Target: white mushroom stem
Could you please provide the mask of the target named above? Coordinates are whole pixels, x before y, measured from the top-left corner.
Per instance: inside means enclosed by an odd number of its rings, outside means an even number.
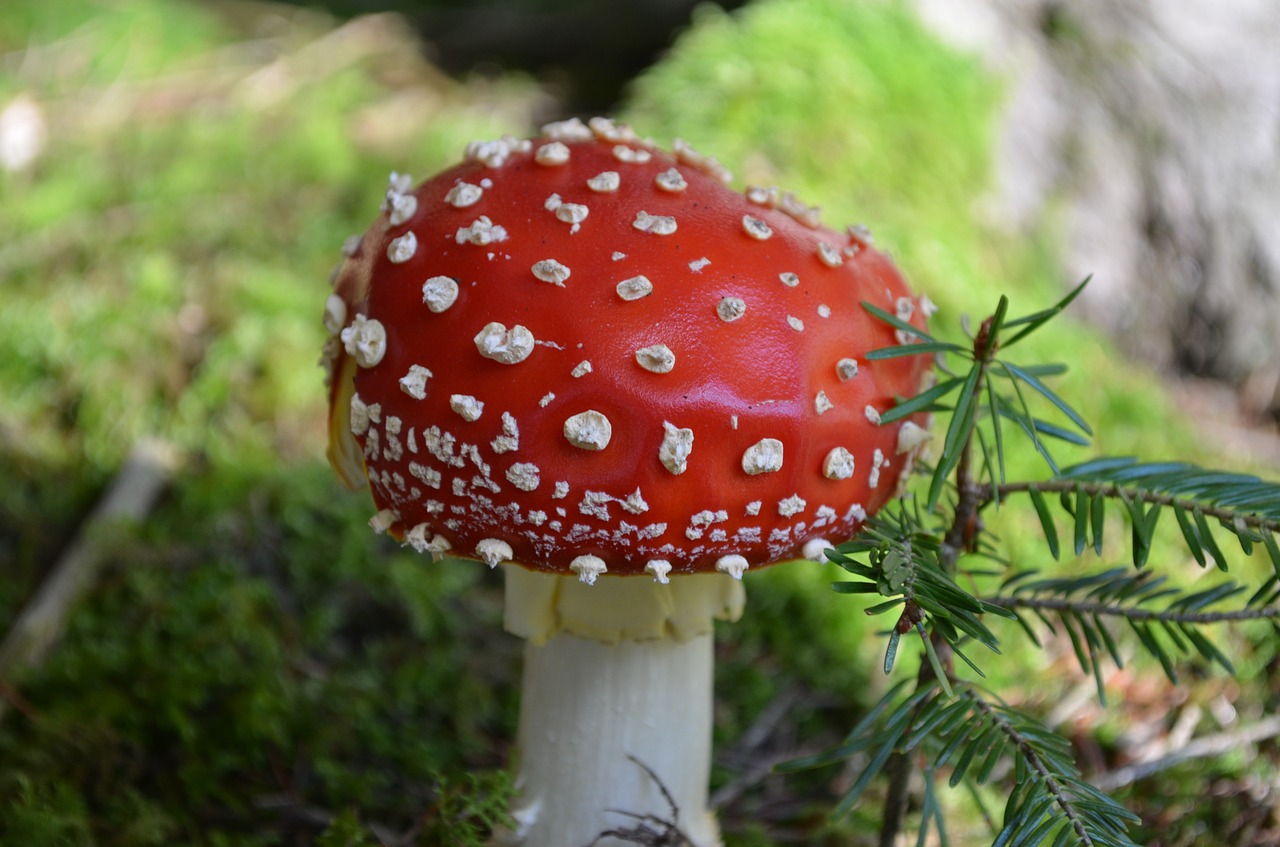
[[[717,574],[672,578],[669,584],[659,584],[650,577],[601,577],[593,587],[572,578],[536,574],[507,565],[507,629],[527,639],[520,722],[516,804],[512,810],[518,829],[499,838],[499,844],[523,847],[584,847],[606,831],[635,828],[643,817],[653,829],[672,824],[696,847],[717,847],[721,844],[717,822],[707,806],[712,730],[713,618],[737,618],[744,599],[739,581]],[[598,847],[622,847],[633,842],[608,836],[595,842]]]
[[[542,646],[527,642],[519,737],[519,801],[513,812],[523,838],[514,842],[529,847],[583,847],[607,830],[633,827],[637,821],[622,812],[673,822],[698,847],[720,845],[717,823],[707,807],[711,738],[712,637],[707,633],[687,641],[627,642],[612,645],[560,634]],[[602,847],[627,843],[608,837],[596,843]],[[661,795],[664,788],[672,798],[671,804]]]

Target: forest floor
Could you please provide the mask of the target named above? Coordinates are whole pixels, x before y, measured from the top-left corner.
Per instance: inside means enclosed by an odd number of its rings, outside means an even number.
[[[326,275],[344,239],[373,218],[388,173],[411,163],[420,177],[453,161],[471,139],[525,132],[556,113],[556,99],[527,75],[498,73],[451,80],[423,60],[419,43],[394,16],[343,21],[271,4],[6,0],[0,44],[0,220],[0,639],[0,820],[0,844],[73,845],[482,844],[512,793],[507,767],[518,706],[520,644],[501,630],[501,579],[471,562],[424,568],[421,558],[368,530],[368,497],[341,488],[323,459],[325,409],[318,358]],[[841,37],[869,39],[864,65],[843,72],[821,64],[843,48],[811,50],[813,66],[832,85],[882,72],[866,95],[911,105],[843,136],[829,109],[780,88],[749,109],[761,89],[726,18],[707,12],[676,52],[635,86],[622,110],[647,132],[689,135],[751,181],[795,183],[839,217],[865,214],[955,328],[963,311],[994,308],[996,291],[1008,290],[1023,313],[1047,305],[1060,291],[1043,246],[1001,243],[970,210],[987,174],[983,115],[995,98],[975,64],[934,43],[891,4],[873,4]],[[1280,840],[1280,729],[1268,723],[1280,702],[1280,659],[1268,629],[1223,629],[1238,670],[1234,678],[1191,660],[1176,685],[1145,660],[1105,673],[1106,708],[1062,633],[1035,649],[1018,640],[990,668],[988,684],[1072,737],[1084,769],[1143,815],[1145,844],[1265,845]],[[749,615],[718,633],[715,800],[729,845],[874,843],[880,794],[837,821],[829,815],[863,763],[784,777],[771,767],[835,743],[889,685],[880,671],[884,640],[855,600],[828,590],[838,567],[774,568],[749,579]],[[1276,429],[1236,418],[1231,397],[1207,385],[1163,384],[1139,366],[1122,365],[1098,334],[1067,319],[1035,352],[1072,362],[1064,383],[1099,430],[1096,450],[1182,458],[1276,477],[1280,452]],[[1021,513],[1001,527],[1011,559],[1050,567],[1034,517]],[[989,830],[972,797],[954,796],[952,844],[980,843]],[[13,636],[44,591],[68,601],[37,639]],[[130,480],[123,514],[98,512],[119,480]],[[828,32],[829,3],[789,19]],[[724,97],[674,98],[672,92],[705,90],[708,74]],[[1160,549],[1180,569],[1190,562],[1174,541]],[[778,39],[785,29],[762,19],[753,25]],[[998,818],[999,793],[976,804]],[[851,150],[847,172],[823,176]],[[829,131],[823,151],[802,143]],[[1125,555],[1109,547],[1091,567]],[[1044,474],[1032,456],[1017,471]],[[1191,564],[1185,580],[1210,579]]]

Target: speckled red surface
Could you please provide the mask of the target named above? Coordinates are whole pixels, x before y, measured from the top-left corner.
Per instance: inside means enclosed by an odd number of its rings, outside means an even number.
[[[866,351],[901,343],[891,328],[867,315],[862,300],[904,314],[923,327],[922,308],[888,258],[859,236],[806,226],[798,217],[727,188],[705,168],[633,140],[621,146],[650,153],[649,162],[620,161],[613,140],[565,140],[569,161],[551,166],[534,161],[545,137],[495,167],[473,158],[413,188],[417,211],[400,225],[390,225],[385,211],[340,268],[334,289],[345,305],[345,328],[362,316],[385,329],[385,352],[373,367],[356,366],[339,337],[331,347],[335,404],[346,403],[341,382],[353,378],[356,397],[377,416],[358,438],[375,502],[394,536],[447,541],[451,554],[474,557],[482,539],[502,539],[524,565],[564,573],[577,555],[598,555],[612,574],[638,574],[654,558],[670,562],[674,573],[713,570],[722,556],[741,553],[754,567],[798,556],[810,539],[845,540],[864,516],[892,497],[907,456],[897,453],[899,424],[876,426],[867,415],[915,393],[929,364],[922,356],[866,363]],[[475,339],[492,322],[527,328],[537,342],[526,359],[508,364],[483,356]],[[590,409],[608,418],[612,437],[601,450],[582,449],[566,438],[565,420]],[[675,474],[660,458],[666,423],[694,434],[683,472]],[[781,469],[749,475],[743,468],[743,454],[763,439],[776,439],[783,447]],[[457,301],[439,313],[424,305],[424,281],[442,275],[458,282]],[[636,351],[664,343],[676,357],[670,373],[654,373],[637,363]],[[505,231],[505,239],[480,246],[458,235],[483,216]],[[842,480],[823,472],[828,453],[841,446],[853,454],[855,472]],[[634,226],[638,213],[675,218],[676,231],[661,236]],[[409,395],[399,381],[416,365],[431,371],[422,400]],[[459,209],[445,198],[460,181],[483,188],[476,203]],[[652,282],[652,294],[630,301],[619,295],[618,283],[640,275]],[[531,268],[550,259],[570,270],[561,285],[540,280]],[[411,232],[417,240],[412,257],[397,263],[388,257],[391,242]],[[553,197],[588,209],[578,226],[557,217]],[[450,403],[455,394],[484,403],[478,419],[466,420]],[[688,185],[681,193],[661,189],[654,179],[674,166]],[[723,298],[739,298],[747,307],[741,317],[728,323],[717,312]],[[606,170],[619,174],[618,189],[602,194],[586,181]],[[333,414],[333,439],[351,438],[346,408]],[[764,221],[772,235],[762,240],[748,234],[743,217]],[[858,375],[842,380],[836,362],[856,359]],[[818,254],[821,242],[839,253],[835,268]],[[796,274],[798,285],[786,285],[779,275]],[[590,373],[571,375],[585,361]]]

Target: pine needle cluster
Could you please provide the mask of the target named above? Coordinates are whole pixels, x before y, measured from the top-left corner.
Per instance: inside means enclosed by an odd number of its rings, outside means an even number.
[[[867,614],[891,616],[885,631],[884,673],[893,673],[902,645],[918,643],[923,658],[914,679],[898,680],[835,748],[784,766],[793,771],[853,760],[864,764],[836,811],[847,814],[879,779],[888,780],[879,844],[896,845],[914,808],[918,843],[948,843],[946,821],[938,793],[942,785],[967,788],[977,805],[983,785],[1007,798],[1001,816],[985,812],[993,847],[1092,845],[1131,847],[1136,815],[1081,776],[1070,741],[984,685],[984,665],[1001,660],[1001,633],[1021,634],[1038,647],[1046,636],[1066,636],[1082,671],[1093,676],[1105,706],[1104,667],[1122,667],[1134,652],[1153,658],[1172,682],[1190,658],[1234,673],[1233,661],[1212,637],[1215,625],[1258,620],[1280,630],[1280,485],[1250,475],[1209,470],[1184,462],[1150,462],[1128,457],[1102,457],[1064,468],[1053,457],[1057,444],[1088,445],[1094,432],[1086,421],[1049,383],[1067,369],[1063,364],[1021,364],[1008,359],[1008,350],[1058,316],[1085,287],[1087,279],[1052,307],[1018,318],[1009,317],[1006,297],[964,344],[940,340],[867,303],[863,306],[878,319],[909,335],[907,343],[869,353],[870,360],[925,354],[936,357],[937,383],[882,415],[884,425],[922,412],[943,415],[948,421],[931,461],[918,467],[928,481],[871,520],[857,537],[827,555],[851,577],[833,584],[838,593],[868,597]],[[982,519],[986,509],[1025,507],[1042,529],[1045,550],[1056,560],[1103,550],[1119,522],[1127,526],[1128,563],[1060,577],[1005,561]],[[1263,555],[1272,568],[1251,583],[1226,578],[1192,591],[1178,585],[1177,565],[1152,563],[1154,540],[1163,518],[1195,563],[1227,572],[1243,560]],[[1009,479],[1006,453],[1033,449],[1047,471],[1042,479]]]

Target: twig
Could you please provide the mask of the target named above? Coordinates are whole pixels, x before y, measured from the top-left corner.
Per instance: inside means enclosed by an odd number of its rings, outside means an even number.
[[[1234,731],[1204,736],[1151,761],[1134,763],[1101,775],[1091,782],[1100,790],[1107,793],[1190,760],[1217,756],[1236,750],[1245,745],[1280,736],[1280,715],[1274,715]]]
[[[707,804],[710,810],[722,810],[736,802],[749,790],[777,774],[776,767],[787,762],[817,754],[828,748],[825,741],[796,748],[791,746],[781,749],[775,734],[779,726],[796,707],[800,706],[809,711],[842,705],[839,697],[807,690],[799,684],[791,684],[779,691],[763,709],[748,728],[724,750],[717,754],[716,762],[738,776],[712,793]]]
[[[34,706],[16,689],[7,683],[4,679],[0,678],[0,716],[2,718],[6,703],[17,709],[30,720],[34,720],[38,717],[38,713]]]
[[[945,536],[940,558],[944,571],[954,573],[959,556],[973,548],[981,528],[979,513],[983,505],[981,491],[972,474],[973,436],[971,429],[963,443],[955,472],[957,499],[953,521]],[[884,804],[878,841],[879,847],[893,847],[903,828],[910,797],[911,761],[903,751],[896,751],[886,765],[890,783]],[[974,341],[974,356],[978,374],[975,385],[981,386],[986,368],[995,356],[998,340],[994,327],[996,315],[984,321]],[[936,676],[932,662],[922,661],[917,677],[917,691],[932,683]],[[935,630],[929,637],[939,656],[950,656],[950,646]],[[942,669],[951,678],[952,670],[948,661]]]
[[[1062,786],[1030,741],[1026,737],[987,702],[979,697],[971,697],[977,711],[984,712],[997,725],[1002,733],[1017,747],[1030,771],[1038,775],[1053,798],[1054,803],[1062,814],[1068,819],[1080,845],[1091,847],[1094,843],[1071,799],[1067,795]]]
[[[792,685],[783,689],[768,703],[755,720],[730,747],[717,757],[719,761],[739,773],[736,778],[713,793],[708,802],[709,809],[720,809],[740,797],[746,790],[772,774],[774,766],[797,757],[794,751],[772,756],[760,756],[760,749],[773,734],[778,725],[803,697],[803,692],[799,686]]]
[[[0,644],[0,680],[9,678],[17,670],[42,664],[63,634],[74,606],[94,583],[105,558],[101,535],[104,527],[121,521],[138,522],[146,517],[177,465],[176,452],[171,446],[157,440],[143,440],[135,446],[109,488],[55,564],[35,595],[19,615]],[[4,713],[5,701],[0,699],[0,719]]]
[[[747,761],[737,769],[738,775],[730,782],[722,786],[713,792],[708,802],[708,810],[723,811],[739,800],[746,792],[771,778],[778,776],[778,767],[794,760],[816,755],[830,749],[828,744],[811,744],[757,757]]]
[[[1198,511],[1207,517],[1230,523],[1238,520],[1251,529],[1280,533],[1280,520],[1266,518],[1254,513],[1207,505],[1192,498],[1184,498],[1111,483],[1101,483],[1067,479],[1008,483],[993,487],[989,482],[977,487],[976,491],[984,507],[989,503],[1004,499],[1009,494],[1027,492],[1033,487],[1044,493],[1067,493],[1082,490],[1091,496],[1099,496],[1112,499],[1130,497],[1148,504],[1174,507],[1189,512]]]
[[[1280,618],[1280,607],[1270,607],[1210,612],[1184,612],[1168,609],[1161,611],[1124,606],[1118,606],[1100,602],[1047,597],[998,596],[981,599],[984,603],[1009,609],[1015,608],[1075,613],[1092,616],[1114,616],[1136,621],[1158,621],[1168,623],[1203,624]]]
[[[693,847],[692,842],[676,823],[680,815],[680,810],[667,787],[653,770],[634,755],[628,754],[627,758],[644,771],[657,787],[670,808],[670,820],[651,814],[640,814],[618,809],[606,810],[639,821],[635,827],[604,830],[586,847],[594,847],[603,839],[611,837],[630,843],[655,847]],[[650,823],[662,828],[657,830]]]
[[[763,745],[792,708],[804,699],[804,692],[798,684],[791,684],[781,690],[761,711],[754,722],[747,728],[733,746],[741,751],[752,751]]]

